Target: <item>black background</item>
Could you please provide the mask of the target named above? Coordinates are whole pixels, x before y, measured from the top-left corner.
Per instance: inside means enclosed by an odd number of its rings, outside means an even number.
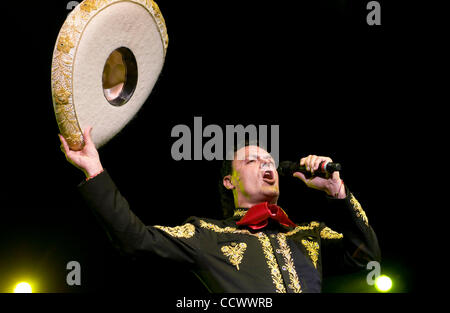
[[[204,125],[280,125],[280,160],[295,160],[308,154],[327,155],[344,165],[341,176],[362,204],[378,237],[383,257],[382,272],[394,278],[394,292],[417,291],[417,267],[421,260],[416,253],[421,244],[414,234],[421,217],[420,182],[405,169],[424,152],[425,147],[420,144],[422,124],[416,121],[412,101],[420,101],[422,94],[413,76],[420,64],[413,53],[420,45],[414,40],[421,33],[398,19],[405,14],[405,7],[393,7],[392,1],[380,1],[382,9],[382,26],[368,26],[366,22],[366,1],[271,1],[160,1],[159,5],[167,23],[170,41],[165,66],[157,84],[145,105],[123,131],[100,150],[101,159],[135,213],[147,224],[178,226],[190,215],[219,218],[221,213],[217,193],[220,161],[173,161],[169,150],[176,139],[170,136],[172,128],[180,123],[193,127],[194,116],[202,116]],[[25,5],[9,4],[5,12],[13,17],[5,27],[3,52],[4,98],[2,165],[2,217],[0,221],[0,291],[7,292],[20,280],[34,281],[35,290],[42,292],[151,292],[157,294],[203,294],[205,290],[192,274],[165,260],[130,261],[119,256],[110,244],[104,232],[78,194],[76,186],[83,178],[82,173],[67,162],[61,152],[51,98],[50,82],[52,53],[56,38],[67,14],[66,1],[45,2],[40,1]],[[320,217],[322,213],[318,207],[324,195],[307,189],[299,180],[281,180],[280,203],[294,220]],[[324,292],[373,292],[373,288],[364,284],[366,272],[356,277],[335,277],[325,282]],[[82,286],[66,286],[66,264],[73,259],[81,264]]]

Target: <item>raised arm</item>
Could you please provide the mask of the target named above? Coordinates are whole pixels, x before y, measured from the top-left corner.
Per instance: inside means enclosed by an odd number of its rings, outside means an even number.
[[[76,167],[83,171],[87,178],[95,176],[103,171],[103,167],[100,161],[99,154],[93,142],[91,137],[92,127],[87,127],[84,132],[85,144],[82,150],[78,151],[74,151],[70,149],[67,142],[64,137],[59,133],[59,137],[62,144],[61,147],[65,155],[67,160]]]
[[[85,131],[85,145],[81,151],[72,151],[64,138],[60,135],[63,150],[69,162],[84,172],[87,179],[79,185],[80,193],[101,223],[105,229],[110,239],[120,251],[128,255],[136,256],[149,253],[186,263],[195,264],[195,257],[198,250],[198,231],[194,224],[186,222],[184,225],[175,227],[147,226],[131,211],[128,202],[121,194],[107,171],[103,169],[98,152],[91,138],[92,127],[88,127]]]

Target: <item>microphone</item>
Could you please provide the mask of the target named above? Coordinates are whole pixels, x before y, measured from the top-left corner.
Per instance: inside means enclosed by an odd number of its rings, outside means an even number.
[[[305,166],[300,166],[299,162],[285,161],[280,162],[278,169],[277,169],[279,176],[291,176],[296,172],[302,172],[308,178],[315,176],[326,178],[334,172],[341,170],[341,165],[338,163],[322,161],[319,166],[319,168],[314,172],[313,176],[310,171],[307,171]]]

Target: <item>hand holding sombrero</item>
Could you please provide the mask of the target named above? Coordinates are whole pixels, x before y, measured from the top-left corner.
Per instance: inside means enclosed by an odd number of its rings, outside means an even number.
[[[81,150],[84,143],[82,130],[89,125],[95,128],[92,140],[97,148],[103,145],[116,135],[131,120],[148,98],[161,72],[165,59],[168,42],[167,30],[164,19],[156,3],[150,0],[83,0],[68,16],[59,33],[53,54],[51,84],[54,110],[60,131],[71,150]]]

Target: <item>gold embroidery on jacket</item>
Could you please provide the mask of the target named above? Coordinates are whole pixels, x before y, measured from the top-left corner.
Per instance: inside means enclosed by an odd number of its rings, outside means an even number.
[[[304,226],[298,226],[294,229],[284,234],[287,236],[289,236],[293,235],[302,230],[312,230],[315,228],[319,227],[320,224],[318,222],[314,221],[312,223],[311,221],[308,225]]]
[[[272,277],[273,282],[276,288],[276,293],[286,293],[286,289],[285,289],[282,276],[271,245],[270,240],[265,234],[261,232],[255,233],[251,233],[250,231],[243,229],[239,229],[232,227],[227,227],[223,228],[213,224],[200,220],[200,227],[208,229],[220,233],[225,233],[244,234],[253,236],[257,237],[260,242],[262,246],[263,252]]]
[[[362,208],[361,204],[359,202],[354,196],[352,193],[350,196],[350,202],[353,208],[356,212],[357,217],[361,218],[365,224],[367,227],[368,225],[368,219],[366,215],[366,214]]]
[[[234,210],[234,212],[233,217],[240,216],[238,217],[243,217],[248,211],[249,210],[241,209],[238,209]]]
[[[239,270],[239,265],[242,261],[243,257],[243,255],[247,247],[246,243],[241,242],[240,244],[233,243],[229,246],[223,246],[221,249],[225,256],[229,258],[230,263],[235,266],[236,266],[237,270]]]
[[[306,239],[302,240],[302,243],[308,252],[309,255],[312,261],[315,268],[317,268],[317,264],[319,253],[319,245],[317,242],[313,241],[305,240]]]
[[[208,223],[202,220],[200,220],[200,225],[203,229],[204,228],[220,233],[226,233],[245,234],[252,235],[256,236],[256,234],[253,234],[249,231],[245,229],[238,229],[234,227],[227,227],[223,228],[211,223]]]
[[[266,235],[262,233],[258,233],[257,237],[261,243],[266,260],[266,262],[270,270],[273,282],[275,284],[277,293],[287,293],[283,283],[283,279],[275,256],[269,239]]]
[[[190,238],[194,236],[195,232],[195,226],[192,224],[188,223],[182,226],[170,227],[155,225],[154,227],[162,230],[174,237],[181,238]]]
[[[341,239],[343,238],[343,234],[337,232],[332,230],[328,227],[324,227],[320,233],[321,238],[326,239]]]
[[[290,280],[290,284],[287,286],[290,288],[296,293],[300,293],[302,292],[301,287],[299,280],[299,278],[296,271],[293,259],[291,255],[291,251],[287,243],[285,235],[281,233],[277,235],[278,242],[280,246],[280,251],[284,259],[286,265],[281,268],[285,269],[284,268],[288,271]]]

